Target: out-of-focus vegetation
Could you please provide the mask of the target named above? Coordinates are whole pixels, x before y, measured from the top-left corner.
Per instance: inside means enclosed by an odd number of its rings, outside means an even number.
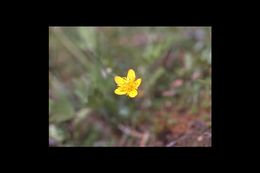
[[[211,146],[211,27],[206,27],[49,27],[49,146],[55,146]],[[142,77],[142,83],[137,97],[133,99],[125,96],[120,96],[113,94],[116,87],[114,80],[114,75],[125,76],[129,68],[135,69],[137,77]]]

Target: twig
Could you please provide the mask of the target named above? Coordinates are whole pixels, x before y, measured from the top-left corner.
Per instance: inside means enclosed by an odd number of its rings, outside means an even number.
[[[119,125],[119,129],[124,133],[127,135],[132,136],[138,138],[142,138],[142,136],[143,134],[131,129],[128,127],[121,125]]]
[[[143,147],[145,146],[147,142],[149,137],[149,133],[144,133],[142,137],[142,139],[140,143],[140,146]]]
[[[145,146],[149,138],[149,134],[148,132],[142,133],[139,132],[135,130],[131,129],[128,127],[121,125],[119,125],[119,129],[125,134],[133,137],[141,139],[140,140],[140,146],[143,147]]]
[[[173,141],[169,143],[165,146],[167,147],[171,147],[175,145],[176,143],[176,141]]]

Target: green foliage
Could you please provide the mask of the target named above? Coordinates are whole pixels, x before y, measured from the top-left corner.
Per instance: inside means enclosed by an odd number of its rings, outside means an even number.
[[[53,105],[52,110],[53,115],[54,116],[50,117],[50,122],[53,122],[58,123],[72,119],[73,117],[74,109],[73,111],[72,103],[71,105],[67,98],[61,98],[57,100]]]

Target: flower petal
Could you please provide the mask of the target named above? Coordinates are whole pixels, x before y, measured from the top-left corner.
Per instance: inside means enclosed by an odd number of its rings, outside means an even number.
[[[127,93],[126,92],[122,87],[117,87],[119,88],[115,89],[115,92],[114,90],[115,94],[119,95],[123,95]]]
[[[114,79],[114,80],[118,86],[121,86],[125,84],[126,82],[127,81],[123,78],[119,76],[115,76]]]
[[[135,83],[135,87],[136,89],[140,86],[142,79],[140,78],[136,80]]]
[[[135,79],[135,73],[133,69],[129,69],[127,75],[127,79],[131,81],[134,81]]]
[[[138,93],[137,90],[133,90],[129,92],[128,93],[129,97],[134,98],[132,97],[136,97]]]

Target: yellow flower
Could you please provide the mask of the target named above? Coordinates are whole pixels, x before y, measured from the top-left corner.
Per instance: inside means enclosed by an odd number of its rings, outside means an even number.
[[[141,83],[141,78],[140,78],[136,80],[134,79],[136,78],[135,73],[133,69],[129,69],[126,77],[115,76],[114,79],[118,87],[114,92],[118,95],[127,95],[132,98],[136,97],[138,93],[138,91],[137,90]]]

